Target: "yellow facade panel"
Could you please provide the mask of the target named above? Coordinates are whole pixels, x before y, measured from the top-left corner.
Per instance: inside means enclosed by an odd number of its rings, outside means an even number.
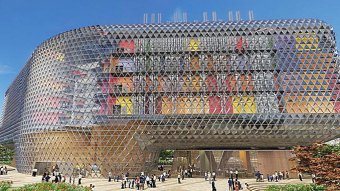
[[[315,50],[319,49],[318,46],[319,42],[319,38],[314,34],[307,34],[309,33],[302,35],[301,33],[300,35],[295,37],[296,43],[296,49],[300,50],[298,51],[307,50]]]
[[[191,51],[198,51],[199,49],[199,44],[200,44],[199,40],[195,39],[191,38],[193,39],[190,39],[188,49]]]
[[[252,96],[246,96],[242,97],[236,96],[234,97],[233,98],[233,113],[239,114],[242,113],[256,113],[256,107],[255,98]]]
[[[132,102],[131,97],[118,97],[116,103],[116,105],[120,105],[121,107],[121,112],[122,114],[126,114],[131,115],[133,112],[133,106]]]

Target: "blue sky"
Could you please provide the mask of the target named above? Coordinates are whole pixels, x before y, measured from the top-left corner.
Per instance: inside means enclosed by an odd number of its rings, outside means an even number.
[[[340,0],[209,0],[98,0],[0,0],[0,112],[2,109],[2,104],[5,91],[26,62],[33,51],[41,42],[61,32],[83,26],[102,24],[120,24],[143,23],[143,13],[162,13],[162,22],[170,21],[176,11],[188,12],[188,21],[203,21],[202,13],[207,11],[211,20],[211,12],[216,10],[218,19],[226,20],[229,11],[235,11],[240,10],[242,19],[247,19],[248,11],[253,10],[256,19],[278,19],[301,18],[318,18],[327,22],[334,26],[335,32],[340,33]]]

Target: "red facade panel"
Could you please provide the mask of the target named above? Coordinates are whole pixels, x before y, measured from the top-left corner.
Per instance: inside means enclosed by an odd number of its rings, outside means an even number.
[[[211,96],[210,97],[209,95],[209,100],[208,98],[209,104],[209,113],[212,114],[231,114],[233,113],[232,102],[232,98],[230,97]]]
[[[135,45],[134,41],[132,40],[122,40],[121,42],[120,40],[119,47],[120,49],[121,47],[122,52],[129,53],[134,53]]]

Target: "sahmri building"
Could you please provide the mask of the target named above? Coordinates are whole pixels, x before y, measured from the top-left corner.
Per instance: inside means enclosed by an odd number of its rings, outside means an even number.
[[[340,128],[340,97],[339,64],[334,31],[330,25],[317,19],[299,19],[295,20],[264,20],[229,22],[170,23],[126,25],[98,25],[71,30],[52,37],[38,46],[6,92],[0,132],[0,143],[15,145],[16,165],[20,172],[30,173],[32,169],[38,169],[39,174],[57,163],[64,174],[79,173],[92,174],[95,168],[100,175],[106,176],[109,171],[115,174],[126,172],[135,173],[152,170],[157,162],[160,151],[166,149],[176,150],[174,165],[192,165],[201,170],[224,171],[229,168],[239,168],[249,172],[265,166],[271,170],[288,170],[287,165],[279,164],[272,168],[273,163],[286,159],[289,152],[271,151],[288,149],[295,145],[306,145],[316,141],[326,141],[339,137]]]

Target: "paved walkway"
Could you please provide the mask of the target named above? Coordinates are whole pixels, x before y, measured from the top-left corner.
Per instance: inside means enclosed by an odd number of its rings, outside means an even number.
[[[164,183],[156,181],[157,188],[148,188],[145,190],[164,191],[208,191],[212,190],[210,183],[202,178],[187,178],[182,180],[182,184],[178,184],[176,178],[167,179]],[[90,184],[94,184],[97,191],[116,191],[121,190],[121,182],[110,182],[106,179],[98,178],[82,178],[82,186],[89,186]],[[13,181],[13,187],[19,187],[23,185],[32,183],[41,182],[41,176],[34,177],[24,174],[19,173],[15,171],[11,171],[6,175],[0,175],[0,181],[7,180]],[[311,182],[311,180],[305,180],[301,182],[295,179],[281,181],[278,183],[274,182],[270,183],[266,182],[256,183],[254,179],[241,179],[242,186],[246,181],[252,188],[252,190],[264,190],[267,185],[274,184],[301,183],[307,184]],[[227,191],[227,179],[217,179],[216,184],[217,191]],[[137,190],[128,188],[124,190]]]

